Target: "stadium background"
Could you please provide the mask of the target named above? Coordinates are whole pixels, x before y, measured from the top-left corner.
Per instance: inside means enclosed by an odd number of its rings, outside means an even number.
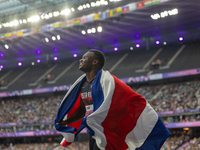
[[[0,149],[75,149],[84,150],[88,149],[88,137],[87,133],[82,133],[76,138],[76,142],[69,147],[63,148],[58,145],[62,138],[53,126],[53,121],[62,98],[71,85],[82,73],[78,68],[78,61],[85,52],[91,48],[95,48],[100,50],[105,53],[106,59],[106,64],[104,68],[125,82],[146,99],[157,112],[173,135],[164,143],[162,149],[166,150],[175,149],[200,149],[199,141],[200,131],[199,129],[200,123],[199,107],[200,103],[200,60],[200,46],[199,42],[200,34],[200,13],[199,9],[200,5],[199,0],[126,0],[116,1],[112,0],[108,1],[104,0],[99,1],[85,0],[78,1],[74,0],[69,1],[65,0],[9,0],[11,1],[0,0]]]

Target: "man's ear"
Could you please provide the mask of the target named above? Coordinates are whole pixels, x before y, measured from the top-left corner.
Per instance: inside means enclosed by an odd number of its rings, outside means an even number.
[[[98,60],[96,59],[94,59],[93,64],[93,65],[97,65],[98,64]]]

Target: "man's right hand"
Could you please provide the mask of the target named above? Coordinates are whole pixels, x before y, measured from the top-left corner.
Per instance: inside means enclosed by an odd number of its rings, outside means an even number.
[[[68,119],[57,123],[55,124],[58,125],[65,126],[81,119],[84,117],[86,112],[85,105],[81,99],[80,104],[80,105],[74,113],[68,118],[66,118]]]
[[[68,124],[67,121],[68,120],[66,120],[56,123],[56,125],[66,126]]]

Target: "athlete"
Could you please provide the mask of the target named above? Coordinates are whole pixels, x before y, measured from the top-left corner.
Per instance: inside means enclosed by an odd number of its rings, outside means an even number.
[[[107,150],[126,150],[128,149],[159,150],[164,142],[170,135],[170,133],[165,126],[157,114],[144,98],[130,88],[130,87],[107,71],[102,70],[105,62],[105,57],[103,53],[97,50],[90,50],[85,53],[80,61],[79,69],[85,73],[75,82],[67,93],[62,102],[58,111],[55,121],[55,127],[64,137],[60,145],[66,146],[73,142],[75,136],[86,126],[91,137],[90,141],[90,150],[98,150],[102,149]],[[63,120],[63,117],[67,115],[68,118]],[[81,98],[79,97],[81,92]]]
[[[61,122],[57,123],[57,125],[65,126],[81,119],[89,115],[93,112],[93,105],[92,96],[91,92],[92,84],[96,75],[99,70],[103,68],[105,62],[105,58],[104,54],[100,51],[96,50],[89,50],[88,52],[83,55],[79,62],[80,62],[79,69],[85,73],[86,75],[86,79],[87,79],[83,85],[82,84],[81,95],[81,100],[79,108],[77,109],[73,115],[66,120],[65,120]],[[90,138],[90,150],[100,150],[97,146],[95,140],[92,138]]]

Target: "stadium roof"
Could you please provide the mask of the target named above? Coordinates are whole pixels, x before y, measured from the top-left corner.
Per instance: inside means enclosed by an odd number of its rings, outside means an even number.
[[[15,61],[31,61],[38,58],[43,58],[56,56],[60,59],[70,57],[72,57],[75,52],[80,56],[90,48],[96,48],[105,51],[112,51],[117,46],[119,50],[128,49],[132,46],[135,50],[135,45],[139,43],[140,45],[145,47],[147,39],[149,40],[149,45],[155,45],[156,40],[159,40],[161,45],[164,42],[170,43],[177,42],[179,37],[183,37],[186,40],[200,39],[200,21],[199,23],[200,15],[200,4],[198,0],[172,0],[170,1],[146,7],[105,19],[66,28],[61,28],[54,30],[17,38],[9,39],[10,40],[1,39],[0,44],[0,53],[3,55],[0,58],[0,65],[5,65],[8,63],[12,63]],[[38,13],[45,13],[63,8],[64,10],[63,4],[76,8],[80,5],[88,2],[89,1],[46,0],[37,1],[35,0],[31,1],[25,0],[9,0],[11,1],[0,0],[1,9],[0,11],[1,23],[5,22],[12,18],[18,18],[30,15],[34,10]],[[87,9],[80,11],[75,11],[71,16],[69,15],[67,19],[77,18],[82,16],[100,12],[126,5],[135,2],[139,2],[139,0],[124,0],[114,3],[109,2],[108,5]],[[0,28],[0,34],[17,31],[23,29],[28,29],[66,20],[66,16],[61,16],[46,20],[41,20],[40,22],[36,23],[23,24],[16,27]],[[175,7],[178,11],[179,14],[153,20],[150,15],[159,14],[162,12],[175,9]],[[102,26],[103,31],[89,34],[87,34],[87,29],[96,28]],[[85,35],[81,34],[82,30],[86,31]],[[8,49],[4,48],[6,43],[9,47]],[[57,40],[57,35],[60,35],[60,40]],[[48,38],[49,42],[45,42],[45,38]],[[55,35],[55,41],[51,39]],[[20,6],[24,6],[25,7],[20,9]],[[9,1],[11,3],[6,5]]]

